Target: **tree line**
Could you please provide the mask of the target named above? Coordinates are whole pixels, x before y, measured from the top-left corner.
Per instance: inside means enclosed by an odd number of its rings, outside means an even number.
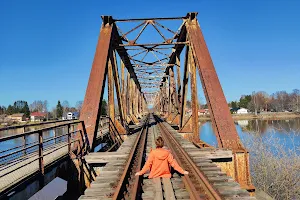
[[[30,110],[27,102],[22,100],[18,100],[20,101],[15,101],[13,105],[9,105],[7,108],[3,106],[0,106],[0,114],[6,114],[11,115],[17,113],[24,113],[26,117],[29,117],[30,115]]]
[[[75,107],[70,106],[69,102],[65,100],[61,104],[60,100],[58,101],[56,106],[50,111],[49,111],[48,107],[48,102],[47,100],[41,101],[43,100],[36,100],[29,105],[27,101],[21,100],[19,100],[14,102],[14,104],[7,106],[9,107],[1,106],[0,107],[0,115],[4,114],[9,115],[15,114],[18,113],[24,113],[27,118],[31,117],[29,113],[36,112],[46,113],[47,119],[52,119],[61,118],[67,114],[69,112],[76,112],[80,113],[82,106],[83,101],[77,101],[75,105]],[[105,100],[103,100],[102,103],[101,111],[101,115],[107,115],[107,104]]]
[[[270,95],[264,91],[254,92],[252,94],[246,95],[242,95],[239,101],[233,101],[229,103],[229,105],[232,109],[245,108],[249,109],[252,112],[270,111],[277,112],[291,111],[296,112],[300,112],[300,91],[299,89],[295,89],[290,93],[289,93],[285,91],[278,91]]]

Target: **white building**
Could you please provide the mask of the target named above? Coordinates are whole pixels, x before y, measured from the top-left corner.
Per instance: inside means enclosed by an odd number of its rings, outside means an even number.
[[[242,108],[241,108],[237,110],[237,114],[247,114],[248,113],[248,109]]]
[[[68,120],[72,120],[73,118],[73,113],[72,112],[68,112],[67,114],[67,118]]]

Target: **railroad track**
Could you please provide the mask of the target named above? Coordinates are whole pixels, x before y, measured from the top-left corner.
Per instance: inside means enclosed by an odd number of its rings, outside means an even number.
[[[155,116],[161,135],[165,141],[165,145],[168,146],[177,162],[186,170],[189,171],[189,175],[184,175],[183,180],[185,187],[190,195],[190,199],[207,199],[218,200],[222,199],[239,200],[255,200],[256,198],[250,196],[246,190],[241,188],[239,184],[235,182],[232,178],[227,176],[226,173],[222,172],[220,168],[209,159],[203,156],[202,151],[193,145],[193,144],[186,141],[170,126],[166,122],[162,121],[159,117]],[[196,151],[202,154],[201,156],[193,156]]]
[[[156,117],[156,120],[162,134],[161,134],[166,144],[172,152],[174,157],[181,167],[182,166],[185,170],[189,171],[189,175],[183,177],[184,184],[190,195],[190,198],[194,200],[207,199],[212,199],[221,200],[222,198],[216,189],[213,188],[207,179],[204,175],[198,168],[193,161],[184,150],[176,139],[166,128],[162,123],[160,119]]]
[[[148,132],[149,115],[148,115],[145,123],[140,133],[137,137],[129,156],[128,160],[125,166],[124,171],[120,179],[116,189],[113,196],[112,195],[112,199],[140,199],[141,183],[141,177],[139,176],[135,176],[135,173],[141,170],[142,165],[144,162],[144,155],[146,144],[146,140]]]
[[[147,120],[141,133],[137,138],[133,148],[123,172],[113,196],[112,195],[112,199],[125,199],[162,200],[172,200],[179,199],[186,200],[190,199],[188,192],[184,188],[183,183],[180,176],[176,176],[171,179],[163,178],[148,179],[148,174],[141,176],[134,176],[136,172],[140,171],[142,167],[145,162],[145,152],[147,156],[150,152],[150,148],[155,149],[155,138],[159,135],[155,120],[153,116],[149,115]]]
[[[170,126],[155,115],[150,114],[141,122],[142,126],[140,132],[132,135],[128,137],[116,152],[94,154],[101,154],[100,159],[107,159],[107,163],[91,186],[80,199],[98,200],[99,199],[120,199],[167,200],[181,199],[186,200],[190,199],[194,200],[205,199],[223,199],[242,200],[255,199],[254,197],[250,197],[248,192],[240,188],[239,184],[229,177],[216,166],[210,159],[200,156],[192,157],[196,153],[204,153],[191,143],[185,140]],[[170,150],[177,161],[185,170],[189,171],[189,175],[181,175],[174,173],[171,179],[163,178],[148,179],[148,175],[140,176],[135,176],[136,172],[140,171],[145,162],[146,157],[150,152],[150,148],[155,149],[155,138],[159,135],[163,137],[166,147]]]

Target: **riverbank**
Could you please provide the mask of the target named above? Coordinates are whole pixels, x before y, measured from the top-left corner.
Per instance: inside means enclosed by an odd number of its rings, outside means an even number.
[[[233,119],[236,120],[243,120],[260,119],[279,120],[282,119],[289,119],[300,118],[300,114],[295,113],[291,112],[268,112],[266,113],[262,113],[255,115],[251,113],[252,114],[232,114]],[[201,115],[203,116],[199,116],[199,121],[208,121],[210,120],[210,116],[208,115]]]
[[[73,120],[50,120],[48,121],[34,121],[36,122],[32,121],[18,122],[16,122],[11,125],[0,125],[0,131],[11,129],[14,129],[19,128],[39,126],[44,127],[46,125],[50,125],[54,123],[54,124],[57,123],[64,123],[70,121],[75,121]]]

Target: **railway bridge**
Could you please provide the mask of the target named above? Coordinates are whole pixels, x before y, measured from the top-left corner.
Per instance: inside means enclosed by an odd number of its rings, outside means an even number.
[[[249,153],[240,141],[219,80],[197,19],[197,13],[192,12],[182,17],[130,19],[116,19],[111,16],[101,16],[103,20],[79,121],[61,122],[29,131],[24,128],[24,133],[0,138],[0,145],[16,139],[25,139],[23,145],[10,147],[0,152],[1,169],[0,176],[1,198],[8,199],[28,198],[44,187],[57,176],[68,181],[67,192],[61,197],[68,199],[255,199],[255,189],[251,182],[249,163]],[[172,153],[177,161],[190,174],[184,175],[174,172],[171,179],[162,178],[148,179],[148,174],[140,177],[134,175],[144,164],[150,149],[155,148],[154,141],[158,135],[163,137],[166,146]],[[214,147],[200,140],[198,114],[199,106],[198,93],[202,85],[214,132],[219,146]],[[102,102],[105,97],[108,101],[108,117],[101,116]],[[62,129],[61,134],[46,136],[47,131],[56,131]],[[35,135],[36,140],[31,143],[26,143],[26,138]],[[189,98],[191,102],[191,110],[186,109]]]

